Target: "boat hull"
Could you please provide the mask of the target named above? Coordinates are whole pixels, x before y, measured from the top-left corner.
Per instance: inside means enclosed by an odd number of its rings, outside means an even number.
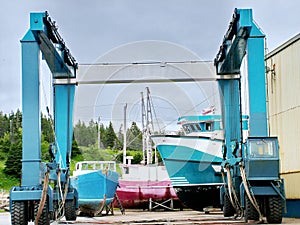
[[[146,209],[149,207],[149,203],[150,199],[156,202],[163,202],[167,200],[171,199],[178,202],[178,198],[173,188],[170,180],[168,181],[125,181],[120,180],[119,183],[120,187],[118,187],[117,192],[119,198],[123,207],[126,208],[141,208]]]
[[[124,208],[139,208],[148,209],[150,200],[156,202],[163,202],[172,199],[174,206],[181,205],[175,192],[173,188],[167,172],[165,166],[153,165],[122,165],[121,167],[123,171],[123,177],[119,181],[119,186],[117,189],[117,194]]]
[[[77,176],[72,179],[72,185],[77,189],[79,197],[78,201],[81,214],[92,215],[98,211],[105,206],[106,206],[113,202],[116,191],[118,184],[118,180],[119,176],[117,172],[109,170],[99,170],[84,174],[82,174]]]
[[[172,185],[178,197],[183,204],[190,208],[197,210],[203,210],[204,207],[212,206],[216,207],[219,206],[219,189],[222,184],[222,177],[220,172],[222,159],[221,156],[222,140],[212,140],[206,137],[197,137],[175,136],[167,135],[169,136],[156,136],[152,137],[163,160],[172,183]]]

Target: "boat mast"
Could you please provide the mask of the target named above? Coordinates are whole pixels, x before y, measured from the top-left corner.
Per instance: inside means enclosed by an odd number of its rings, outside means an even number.
[[[145,106],[144,99],[144,95],[142,91],[141,94],[141,102],[142,106],[141,104],[142,121],[142,144],[143,150],[142,148],[143,152],[143,159],[142,163],[145,164],[146,164],[146,160],[147,156],[146,158],[147,153],[146,148],[146,118]]]
[[[151,107],[150,95],[150,91],[148,87],[146,87],[147,100],[146,105],[147,103],[146,114],[146,126],[145,137],[147,157],[147,164],[152,164],[152,144],[150,136],[151,134],[151,128],[153,131],[153,121]]]
[[[126,165],[126,153],[127,141],[127,137],[126,132],[127,134],[126,130],[127,131],[126,121],[126,117],[127,103],[126,103],[124,107],[124,132],[123,136],[124,134],[123,138],[124,136],[123,140],[124,138],[123,145],[123,164]]]

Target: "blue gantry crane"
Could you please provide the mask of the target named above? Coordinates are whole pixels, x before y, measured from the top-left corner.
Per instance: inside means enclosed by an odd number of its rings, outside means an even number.
[[[268,136],[267,112],[266,103],[266,89],[264,55],[264,40],[265,36],[255,22],[254,22],[251,9],[236,9],[219,51],[215,59],[215,63],[221,96],[222,112],[222,118],[224,126],[224,134],[223,161],[222,166],[224,181],[224,185],[221,189],[220,195],[224,216],[244,216],[246,221],[253,220],[261,220],[265,215],[268,223],[281,223],[282,219],[282,213],[285,203],[284,182],[280,179],[279,166],[279,151],[277,138]],[[241,123],[242,107],[245,103],[249,109],[249,132],[247,137],[243,137],[242,127]],[[247,65],[247,71],[241,72],[241,65],[244,57]],[[247,86],[246,90],[242,89],[241,82],[241,74],[246,82]],[[241,93],[246,94],[249,103],[241,101]]]
[[[56,26],[49,16],[47,12],[30,14],[30,28],[21,41],[22,53],[22,105],[23,119],[22,124],[23,128],[22,163],[22,173],[21,186],[12,187],[10,194],[11,225],[23,225],[35,220],[35,224],[44,225],[48,225],[52,219],[55,219],[61,216],[65,216],[67,220],[76,220],[76,210],[78,207],[78,193],[70,184],[70,163],[73,133],[72,126],[72,119],[76,72],[78,66],[75,60],[59,34]],[[41,58],[45,60],[52,74],[53,84],[54,125],[55,141],[51,146],[49,150],[52,157],[52,161],[44,164],[41,160],[41,128],[40,73],[40,62]]]

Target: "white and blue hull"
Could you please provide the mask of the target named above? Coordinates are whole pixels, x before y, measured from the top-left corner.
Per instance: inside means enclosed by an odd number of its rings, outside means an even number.
[[[219,187],[223,184],[222,177],[220,172],[222,159],[222,139],[212,139],[209,137],[166,135],[153,135],[152,139],[155,143],[158,150],[163,160],[177,195],[182,202],[187,206],[194,209],[201,210],[207,206],[218,206],[219,202]]]

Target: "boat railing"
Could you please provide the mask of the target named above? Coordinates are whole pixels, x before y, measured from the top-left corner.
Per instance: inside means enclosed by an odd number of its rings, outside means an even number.
[[[83,161],[81,162],[77,162],[75,167],[76,169],[76,171],[87,171],[104,170],[109,170],[116,171],[116,162],[114,161]]]

